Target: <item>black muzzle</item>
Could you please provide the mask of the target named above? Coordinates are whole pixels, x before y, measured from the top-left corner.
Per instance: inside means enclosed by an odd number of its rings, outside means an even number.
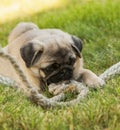
[[[56,70],[46,77],[44,80],[47,84],[48,85],[52,83],[57,83],[62,81],[71,80],[73,76],[73,67],[68,65],[66,65],[62,67],[57,70]]]

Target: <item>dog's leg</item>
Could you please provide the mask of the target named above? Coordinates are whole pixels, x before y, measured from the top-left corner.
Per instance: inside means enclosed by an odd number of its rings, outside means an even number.
[[[89,87],[93,87],[94,88],[100,86],[102,86],[106,83],[94,73],[91,71],[87,69],[82,69],[80,72],[80,76],[77,80],[77,81],[81,81],[87,85]]]

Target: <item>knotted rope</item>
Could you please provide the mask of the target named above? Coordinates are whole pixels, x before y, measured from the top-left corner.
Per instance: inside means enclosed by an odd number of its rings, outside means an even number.
[[[81,100],[87,95],[89,91],[87,87],[82,83],[75,81],[71,81],[71,83],[67,85],[63,83],[58,87],[54,84],[53,84],[49,86],[48,87],[52,94],[53,92],[54,94],[54,90],[55,86],[60,89],[62,89],[62,91],[60,94],[58,91],[58,95],[56,95],[51,98],[46,97],[42,94],[39,93],[35,87],[30,85],[30,84],[20,67],[17,63],[14,58],[7,54],[0,48],[0,57],[4,58],[10,61],[10,62],[16,71],[19,76],[21,80],[29,91],[30,93],[30,99],[35,103],[46,109],[48,108],[55,107],[69,106],[74,105],[80,103]],[[120,62],[112,66],[108,69],[102,74],[99,77],[105,81],[111,78],[117,74],[120,74]],[[7,77],[0,75],[0,84],[8,85],[9,86],[16,87],[20,88],[18,84],[14,81]],[[73,93],[78,93],[77,97],[75,99],[68,101],[64,101],[65,97],[65,93],[63,93],[67,91],[71,91]]]

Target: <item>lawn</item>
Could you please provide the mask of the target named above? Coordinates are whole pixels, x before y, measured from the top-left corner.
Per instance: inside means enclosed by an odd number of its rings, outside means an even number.
[[[45,5],[45,9],[40,10],[37,6],[37,11],[30,8],[32,13],[25,12],[24,8],[21,12],[20,12],[11,18],[8,18],[11,16],[2,16],[0,20],[0,44],[4,47],[7,43],[7,38],[9,33],[16,24],[21,21],[30,21],[35,23],[41,28],[58,28],[62,30],[75,35],[81,38],[84,42],[84,47],[82,52],[84,59],[84,66],[99,75],[112,65],[120,61],[120,4],[120,0],[66,0],[62,1],[59,0],[58,5],[48,8]],[[40,107],[34,105],[26,98],[24,94],[6,86],[0,85],[0,130],[119,130],[120,128],[120,76],[118,75],[112,79],[107,82],[103,89],[99,89],[96,91],[91,90],[89,94],[80,104],[69,107],[58,108],[54,109],[44,110]],[[7,7],[6,3],[4,2]]]

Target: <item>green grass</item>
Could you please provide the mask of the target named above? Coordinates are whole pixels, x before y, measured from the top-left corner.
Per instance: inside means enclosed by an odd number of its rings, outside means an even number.
[[[0,24],[0,42],[4,47],[7,42],[7,37],[9,33],[16,24],[21,21],[31,21],[37,24],[41,28],[59,28],[69,33],[79,36],[84,42],[83,54],[84,60],[84,66],[99,74],[103,72],[109,67],[120,60],[120,56],[119,52],[120,46],[120,0],[91,0],[87,1],[83,0],[66,0],[66,4],[63,5],[56,9],[57,8],[50,9],[30,15],[24,16],[20,15],[20,17],[10,21],[6,21]],[[120,130],[120,77],[116,75],[112,80],[108,81],[104,88],[97,91],[90,91],[90,94],[78,105],[70,107],[64,107],[60,109],[56,109],[44,110],[40,107],[36,106],[26,99],[25,95],[23,93],[16,91],[10,87],[0,86],[0,130],[49,130]]]

